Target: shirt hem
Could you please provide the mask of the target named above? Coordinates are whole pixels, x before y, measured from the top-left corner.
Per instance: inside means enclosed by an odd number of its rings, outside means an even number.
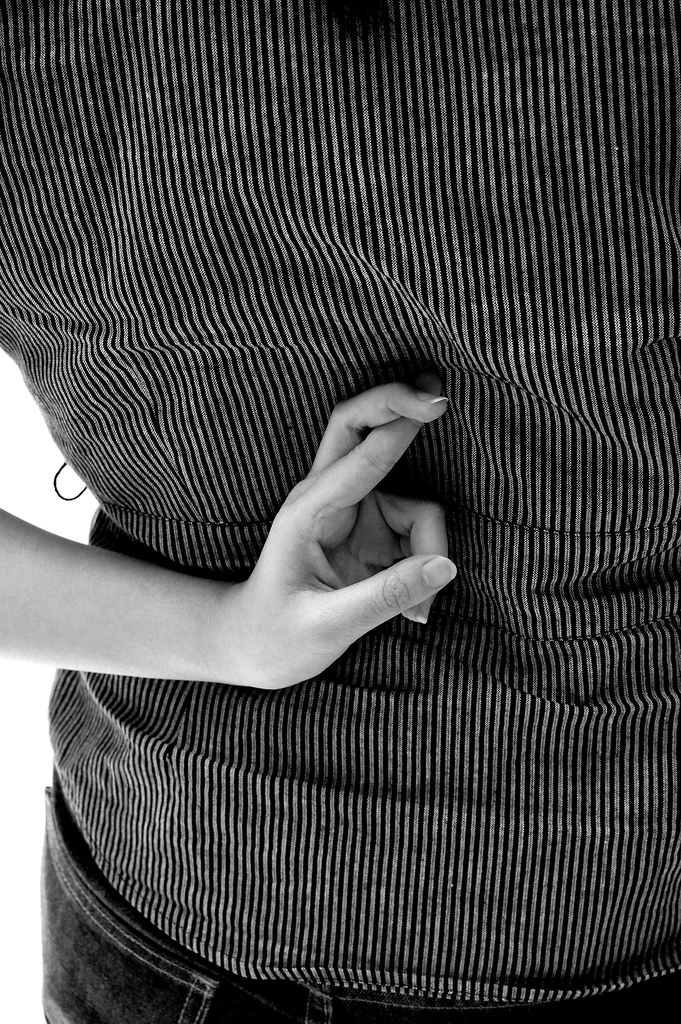
[[[565,1002],[616,993],[644,982],[667,976],[681,970],[681,939],[678,949],[664,957],[659,957],[610,981],[564,988],[547,988],[528,985],[454,978],[429,981],[371,968],[345,967],[339,965],[291,967],[273,965],[265,966],[249,963],[230,957],[209,957],[205,951],[186,946],[180,935],[163,928],[163,911],[145,906],[132,882],[121,877],[119,873],[105,871],[110,884],[156,927],[206,962],[207,966],[224,970],[246,979],[259,980],[292,981],[329,995],[334,987],[342,989],[346,999],[348,989],[357,993],[357,1001],[382,1002],[363,997],[362,993],[384,993],[400,994],[418,1000],[447,1000],[462,1007],[535,1005],[542,1003]]]
[[[565,1002],[615,993],[644,982],[667,976],[681,970],[681,956],[677,963],[664,966],[655,965],[614,981],[572,988],[551,989],[495,983],[454,980],[447,984],[433,988],[423,984],[411,984],[403,979],[386,980],[390,977],[384,973],[381,981],[378,976],[381,972],[338,967],[294,969],[248,965],[227,958],[218,965],[235,974],[254,980],[288,980],[304,984],[312,989],[318,986],[321,994],[332,995],[335,987],[347,998],[347,989],[357,993],[357,1001],[381,1003],[380,999],[373,1000],[363,993],[395,993],[423,1000],[451,1000],[452,1004],[463,1007],[536,1005],[542,1003]]]

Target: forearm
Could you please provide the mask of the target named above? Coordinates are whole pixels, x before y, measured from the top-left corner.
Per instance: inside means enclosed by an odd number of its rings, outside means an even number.
[[[40,529],[0,510],[0,655],[69,668],[157,678],[229,681],[229,665],[217,680],[215,666],[209,667],[210,635],[215,596],[234,584],[202,580],[122,555],[70,541]]]

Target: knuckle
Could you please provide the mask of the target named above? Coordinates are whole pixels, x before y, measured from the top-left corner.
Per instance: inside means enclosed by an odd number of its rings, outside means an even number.
[[[349,431],[363,439],[370,433],[371,428],[364,420],[367,410],[363,411],[357,400],[361,396],[352,396],[337,403],[333,409],[329,418],[327,429],[345,432]]]
[[[312,481],[307,479],[294,488],[280,507],[270,528],[270,532],[276,528],[280,531],[293,531],[294,535],[301,533],[307,534],[310,524],[314,522],[319,513],[309,497]]]
[[[381,386],[381,403],[388,409],[395,414],[400,416],[404,414],[407,407],[405,400],[409,398],[410,390],[407,385],[397,381]]]
[[[314,479],[307,476],[300,480],[289,492],[282,506],[282,508],[293,504],[298,501],[309,492],[313,485]]]
[[[339,400],[331,411],[329,418],[329,422],[334,421],[345,417],[348,406],[351,400],[350,398]]]
[[[403,607],[408,606],[410,599],[409,588],[401,577],[396,573],[389,573],[383,581],[382,591],[382,595],[384,603],[393,610],[398,611]]]
[[[355,457],[362,460],[376,470],[383,476],[387,475],[394,465],[396,460],[380,453],[365,450],[360,446],[354,450]]]
[[[292,498],[290,494],[285,502],[279,508],[269,530],[268,539],[270,545],[279,540],[279,542],[293,533],[294,536],[300,520],[300,506],[298,497]]]
[[[385,398],[388,404],[392,402],[403,402],[404,399],[412,396],[415,390],[405,383],[398,381],[394,381],[385,386],[386,390]]]

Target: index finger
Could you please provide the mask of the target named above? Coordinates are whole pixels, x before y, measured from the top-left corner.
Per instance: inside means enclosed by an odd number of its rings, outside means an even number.
[[[312,485],[308,490],[304,499],[312,515],[317,516],[327,511],[335,511],[347,508],[358,503],[381,482],[399,460],[415,437],[421,426],[404,417],[399,417],[393,421],[377,427],[359,444],[351,451],[316,474]]]

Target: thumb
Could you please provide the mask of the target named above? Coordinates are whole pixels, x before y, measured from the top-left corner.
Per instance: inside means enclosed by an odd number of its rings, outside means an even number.
[[[354,641],[370,630],[431,597],[456,576],[456,567],[450,560],[442,556],[425,558],[421,556],[405,558],[383,571],[367,579],[333,592],[335,623]]]

